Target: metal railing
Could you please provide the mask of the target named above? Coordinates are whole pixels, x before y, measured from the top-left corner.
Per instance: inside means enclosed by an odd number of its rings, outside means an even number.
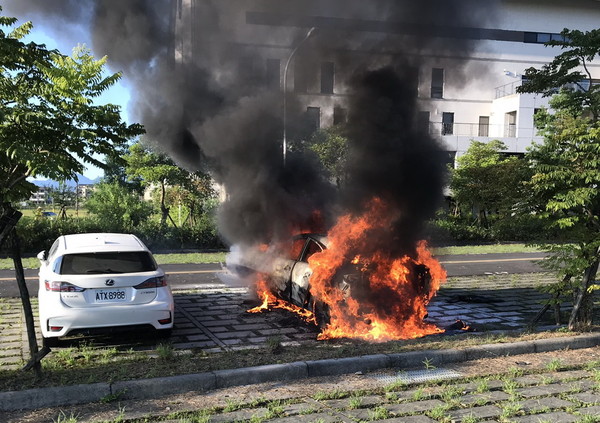
[[[507,96],[512,95],[517,93],[516,91],[517,87],[521,86],[522,84],[522,80],[518,80],[495,88],[495,99],[501,98]]]
[[[507,137],[533,137],[537,136],[537,130],[534,128],[519,128],[519,132],[517,135],[517,126],[514,124],[507,124],[503,125],[497,124],[461,123],[428,122],[428,128],[429,134],[436,136],[458,136],[481,137],[496,137],[500,138]]]

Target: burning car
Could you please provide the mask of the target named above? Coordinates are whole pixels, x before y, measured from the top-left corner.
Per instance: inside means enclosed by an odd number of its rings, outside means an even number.
[[[240,272],[246,273],[250,271],[257,276],[257,292],[264,304],[250,311],[258,312],[274,308],[285,308],[301,315],[306,320],[316,324],[323,330],[319,338],[340,337],[364,337],[377,340],[422,336],[423,332],[432,333],[440,330],[422,321],[426,314],[425,306],[439,285],[439,281],[432,285],[432,277],[429,267],[424,263],[423,254],[415,258],[405,257],[401,260],[390,263],[382,258],[367,258],[359,255],[342,257],[336,257],[335,264],[329,265],[331,256],[339,256],[339,246],[328,237],[321,234],[305,233],[296,236],[286,245],[264,246],[247,255],[235,268]],[[273,251],[287,251],[285,255],[278,255]],[[387,326],[400,328],[400,332],[391,329]],[[360,333],[353,330],[363,327]]]

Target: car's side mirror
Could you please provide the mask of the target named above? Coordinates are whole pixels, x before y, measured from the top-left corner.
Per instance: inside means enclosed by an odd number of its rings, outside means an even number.
[[[46,261],[47,257],[46,255],[46,251],[44,250],[37,254],[37,258],[41,261]]]

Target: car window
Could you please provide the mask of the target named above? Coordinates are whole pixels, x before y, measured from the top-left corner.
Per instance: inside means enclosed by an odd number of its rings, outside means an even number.
[[[52,258],[58,248],[59,244],[59,239],[57,239],[53,244],[50,249],[48,253],[47,258]]]
[[[303,261],[307,262],[309,257],[318,252],[320,252],[323,250],[321,246],[318,243],[311,239],[309,239],[305,248],[302,260]]]
[[[305,244],[306,240],[303,238],[297,238],[299,239],[294,239],[293,242],[289,258],[292,260],[298,260]]]
[[[92,274],[115,273],[131,273],[153,271],[157,269],[156,264],[150,253],[142,251],[134,252],[113,252],[91,253],[68,254],[63,257],[61,268],[59,273],[64,275],[75,274]]]

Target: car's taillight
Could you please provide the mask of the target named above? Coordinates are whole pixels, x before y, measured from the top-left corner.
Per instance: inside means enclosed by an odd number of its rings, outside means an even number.
[[[159,277],[154,277],[147,280],[133,287],[136,289],[140,289],[155,288],[160,287],[167,286],[167,283],[166,276],[163,276]]]
[[[82,292],[87,289],[80,287],[67,282],[59,281],[45,281],[45,287],[47,291],[58,292]]]

